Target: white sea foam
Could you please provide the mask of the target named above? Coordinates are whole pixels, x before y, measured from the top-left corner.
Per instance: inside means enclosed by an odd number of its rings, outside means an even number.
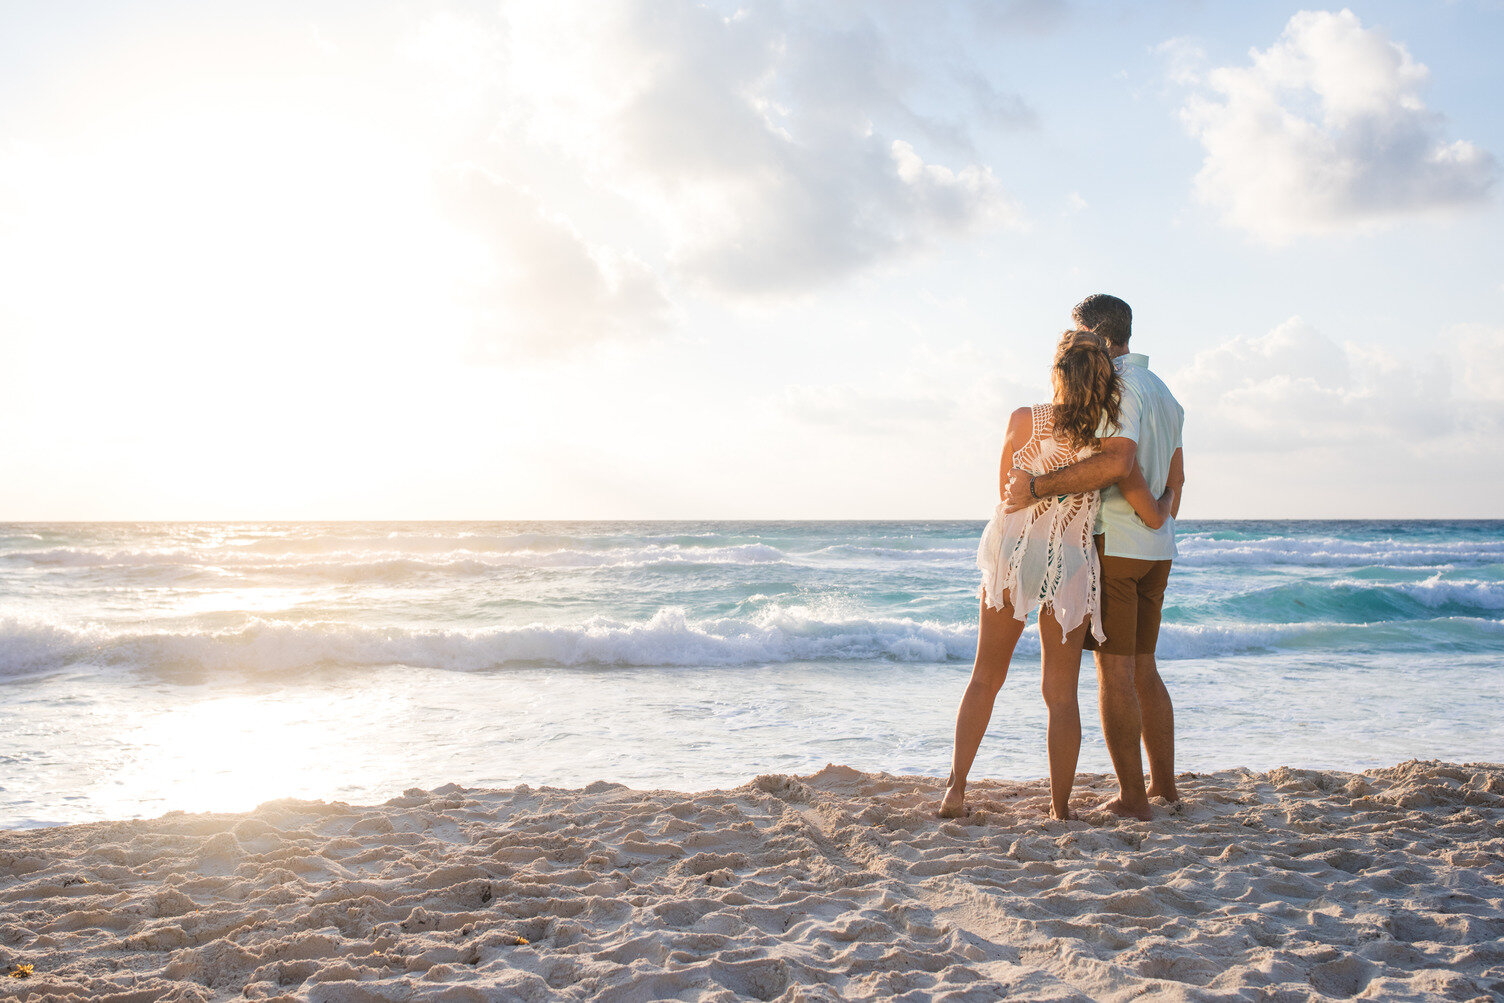
[[[1421,581],[1388,581],[1348,578],[1299,579],[1239,592],[1204,591],[1193,597],[1167,597],[1172,622],[1176,617],[1175,609],[1214,613],[1221,620],[1274,622],[1323,616],[1347,622],[1400,622],[1429,616],[1430,611],[1448,608],[1455,612],[1491,613],[1504,609],[1504,583],[1443,578],[1439,572]]]
[[[771,607],[747,618],[690,619],[681,608],[661,609],[647,621],[633,623],[598,617],[575,625],[538,624],[465,630],[420,629],[252,619],[237,629],[204,631],[131,631],[0,621],[0,675],[19,675],[80,665],[275,673],[317,666],[353,667],[397,664],[445,670],[472,671],[522,664],[573,666],[708,666],[798,662],[883,660],[907,662],[969,661],[975,652],[975,624],[911,619],[819,616],[804,608]],[[1379,642],[1391,648],[1416,631],[1463,643],[1482,640],[1497,645],[1504,636],[1504,621],[1449,616],[1430,621],[1388,625],[1329,623],[1202,625],[1165,624],[1160,631],[1159,655],[1168,659],[1217,657],[1284,648],[1345,650]],[[1015,656],[1038,655],[1037,628],[1029,627]]]
[[[775,607],[748,619],[718,618],[691,621],[681,608],[661,609],[647,622],[631,623],[597,617],[579,625],[534,625],[466,630],[423,630],[321,622],[299,623],[255,619],[236,630],[197,632],[145,632],[74,629],[48,624],[0,623],[0,674],[18,674],[77,664],[276,672],[316,665],[352,666],[394,664],[453,670],[476,670],[515,664],[630,666],[729,665],[801,661],[882,659],[931,662],[970,657],[974,642],[973,626],[896,618],[821,619],[804,609]]]
[[[1177,540],[1177,564],[1190,566],[1241,565],[1302,565],[1323,567],[1348,566],[1428,567],[1455,563],[1504,560],[1504,543],[1487,541],[1407,540],[1388,539],[1376,541],[1349,540],[1335,537],[1299,538],[1275,536],[1257,540],[1221,540],[1184,536]]]
[[[631,539],[532,533],[487,536],[458,534],[423,535],[394,533],[384,536],[347,536],[271,538],[231,545],[176,545],[145,549],[66,546],[0,550],[0,565],[65,569],[141,567],[207,568],[233,571],[323,574],[338,580],[360,580],[362,568],[369,568],[373,577],[386,579],[399,571],[474,574],[500,568],[633,568],[676,565],[705,567],[779,563],[827,565],[929,563],[969,570],[974,546],[896,547],[862,543],[838,543],[810,550],[761,542],[714,543],[719,534],[701,534],[706,543],[686,543],[695,533]],[[1276,536],[1255,540],[1216,540],[1187,535],[1180,539],[1177,565],[1186,568],[1275,566],[1428,568],[1504,561],[1504,544],[1489,541],[1405,540],[1355,541],[1333,537],[1299,538]]]
[[[1457,579],[1443,579],[1439,573],[1420,582],[1402,583],[1381,583],[1348,579],[1340,579],[1330,582],[1331,586],[1344,586],[1378,593],[1393,592],[1409,597],[1432,609],[1448,605],[1467,607],[1480,610],[1504,610],[1504,583]]]
[[[14,564],[42,567],[102,567],[200,564],[205,562],[206,552],[182,549],[127,551],[98,550],[70,547],[57,547],[35,550],[17,550],[0,554],[0,560]]]
[[[351,535],[345,532],[322,535],[266,537],[238,545],[238,549],[275,555],[356,552],[368,551],[406,553],[489,552],[541,552],[582,548],[600,544],[603,538],[552,533],[527,532],[510,534],[491,534],[460,531],[424,533],[395,530],[382,535]]]
[[[790,554],[766,544],[746,544],[718,547],[686,547],[672,544],[601,549],[552,549],[487,552],[451,547],[428,556],[414,556],[393,550],[322,550],[301,554],[268,555],[221,549],[99,550],[63,547],[0,553],[0,560],[25,566],[48,568],[92,568],[159,567],[216,569],[291,574],[321,574],[338,579],[358,580],[367,573],[376,578],[392,577],[396,572],[475,574],[506,568],[644,568],[658,566],[697,566],[770,564],[790,561]]]
[[[902,548],[867,546],[851,544],[841,544],[821,548],[806,556],[815,557],[855,559],[869,561],[910,561],[965,562],[975,558],[977,547],[947,548],[926,547],[906,549]]]
[[[352,757],[316,796],[345,798],[346,784],[408,778],[557,777],[560,768],[618,780],[649,762],[655,785],[704,767],[727,776],[837,758],[896,773],[945,768],[954,711],[976,644],[974,548],[980,524],[519,523],[13,525],[0,539],[0,709],[11,721],[0,818],[58,818],[74,804],[112,816],[196,805],[163,800],[155,778],[187,775],[201,759],[208,784],[222,784],[222,762],[239,744],[205,740],[233,716],[247,720],[244,755],[255,757],[271,726],[285,729],[291,751],[348,747]],[[1499,701],[1504,627],[1504,524],[1253,524],[1223,527],[1186,523],[1158,648],[1180,715],[1181,758],[1210,768],[1297,758],[1346,765],[1437,755],[1498,759],[1499,733],[1487,709]],[[1019,643],[1008,688],[978,760],[980,770],[1036,777],[1045,771],[1045,712],[1034,688],[1040,644],[1032,625]],[[1086,742],[1083,770],[1110,770],[1103,745]],[[140,766],[134,802],[117,801],[128,764]],[[1081,678],[1085,714],[1094,675],[1086,658]],[[1248,713],[1247,703],[1264,695],[1273,712]],[[1382,712],[1400,692],[1405,714]]]

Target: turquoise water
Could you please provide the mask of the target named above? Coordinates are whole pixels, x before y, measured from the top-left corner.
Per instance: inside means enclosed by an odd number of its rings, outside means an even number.
[[[367,800],[449,781],[471,784],[580,784],[600,779],[683,789],[738,784],[760,772],[815,770],[830,760],[863,769],[945,774],[951,718],[973,655],[976,612],[974,550],[981,522],[781,523],[595,523],[0,524],[0,826],[252,805],[280,795]],[[1494,710],[1504,689],[1504,522],[1183,522],[1159,652],[1177,707],[1181,768],[1293,765],[1361,768],[1413,757],[1504,761],[1504,731]],[[1045,773],[1035,634],[1022,642],[977,766],[985,774],[1032,778]],[[1083,671],[1084,771],[1109,769],[1091,714],[1091,663]]]

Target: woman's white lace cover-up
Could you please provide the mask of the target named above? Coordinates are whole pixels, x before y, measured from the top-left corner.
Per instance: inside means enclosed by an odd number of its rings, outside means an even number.
[[[1031,507],[1007,514],[1000,503],[984,531],[978,548],[977,565],[982,572],[981,597],[995,610],[1011,599],[1015,617],[1022,622],[1035,607],[1050,606],[1064,635],[1090,617],[1091,632],[1099,643],[1105,641],[1100,612],[1100,567],[1092,536],[1099,505],[1099,493],[1095,492],[1046,497]],[[1053,406],[1038,403],[1031,408],[1031,434],[1025,445],[1013,454],[1012,465],[1038,475],[1063,467],[1093,452],[1088,448],[1074,452],[1053,437]]]

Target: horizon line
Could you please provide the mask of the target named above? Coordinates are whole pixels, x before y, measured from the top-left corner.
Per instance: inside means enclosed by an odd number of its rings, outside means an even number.
[[[371,518],[116,518],[0,519],[0,526],[51,525],[114,525],[147,524],[162,525],[192,523],[228,524],[244,523],[265,524],[347,524],[414,523],[437,524],[488,523],[856,523],[987,522],[985,517],[822,517],[696,517],[553,517],[407,518],[393,517]],[[1488,516],[1200,516],[1177,519],[1176,524],[1213,522],[1504,522],[1504,517]]]

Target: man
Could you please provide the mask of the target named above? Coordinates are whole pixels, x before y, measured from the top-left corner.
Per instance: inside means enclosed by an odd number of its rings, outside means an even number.
[[[1112,296],[1094,293],[1071,311],[1075,326],[1092,330],[1106,339],[1123,387],[1119,428],[1102,428],[1101,451],[1072,465],[1031,478],[1027,471],[1015,469],[1010,473],[1005,499],[1008,512],[1023,508],[1046,496],[1101,490],[1101,504],[1095,532],[1102,569],[1101,592],[1102,618],[1107,640],[1099,647],[1088,634],[1087,647],[1095,649],[1103,733],[1120,785],[1120,795],[1103,806],[1116,814],[1150,820],[1149,796],[1176,802],[1173,707],[1157,668],[1155,653],[1165,586],[1175,550],[1173,517],[1179,509],[1179,487],[1183,484],[1182,433],[1184,410],[1161,380],[1148,369],[1148,356],[1128,352],[1132,315],[1127,302]],[[1137,464],[1156,496],[1168,486],[1177,488],[1171,518],[1158,530],[1148,529],[1114,485]],[[1149,759],[1150,785],[1145,789],[1139,746],[1141,738]]]

